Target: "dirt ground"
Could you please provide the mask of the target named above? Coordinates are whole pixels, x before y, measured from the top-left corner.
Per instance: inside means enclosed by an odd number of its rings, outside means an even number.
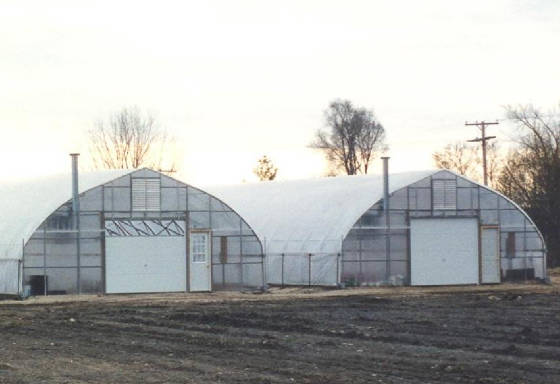
[[[77,296],[34,298],[21,302],[0,301],[0,383],[339,383],[560,383],[560,276],[554,275],[552,285],[524,284],[508,284],[496,286],[440,288],[378,288],[335,290],[307,289],[275,289],[265,294],[226,293],[149,295]]]

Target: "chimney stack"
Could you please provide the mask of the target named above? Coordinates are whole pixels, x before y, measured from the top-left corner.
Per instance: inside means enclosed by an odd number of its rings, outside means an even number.
[[[389,157],[385,156],[386,157],[382,157],[383,163],[383,205],[385,220],[385,227],[386,249],[386,283],[390,285],[391,271],[391,261],[390,238],[390,223],[389,200],[389,174],[388,168],[389,164]]]
[[[389,204],[389,181],[388,168],[388,164],[390,157],[382,157],[383,163],[383,191],[384,211],[387,217],[388,217]]]
[[[70,154],[72,161],[72,203],[73,225],[74,230],[79,228],[79,214],[80,210],[79,197],[78,162],[79,153],[72,153]]]

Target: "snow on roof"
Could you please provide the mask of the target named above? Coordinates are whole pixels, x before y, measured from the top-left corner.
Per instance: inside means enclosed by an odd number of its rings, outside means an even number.
[[[72,177],[70,171],[68,174],[37,178],[25,181],[9,182],[4,181],[0,182],[0,259],[20,259],[22,255],[22,242],[27,242],[33,233],[47,217],[62,205],[72,198]],[[131,170],[108,170],[103,171],[80,173],[79,178],[79,192],[82,193],[97,186],[111,181],[132,172]]]
[[[279,182],[277,181],[225,186],[209,186],[204,189],[232,207],[253,229],[269,253],[287,253],[294,252],[317,253],[337,253],[341,251],[342,241],[354,224],[366,211],[383,197],[383,175],[362,175],[360,176],[343,176]],[[438,172],[437,170],[390,174],[389,187],[390,193]]]

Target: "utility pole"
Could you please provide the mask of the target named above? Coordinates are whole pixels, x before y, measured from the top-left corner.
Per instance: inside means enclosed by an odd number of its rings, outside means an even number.
[[[482,147],[483,167],[483,171],[484,185],[488,185],[487,174],[487,161],[486,156],[487,142],[488,140],[496,138],[496,136],[486,136],[486,132],[485,128],[489,125],[496,125],[500,123],[498,121],[494,122],[488,122],[482,121],[480,122],[476,121],[475,123],[471,123],[465,122],[465,126],[478,126],[481,131],[481,137],[470,140],[467,142],[481,142]]]

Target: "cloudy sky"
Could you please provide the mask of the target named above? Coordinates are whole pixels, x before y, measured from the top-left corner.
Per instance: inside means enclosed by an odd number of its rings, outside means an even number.
[[[323,111],[333,98],[348,98],[358,105],[372,108],[386,129],[393,171],[432,168],[431,152],[450,142],[476,137],[476,128],[463,126],[465,121],[503,119],[503,105],[532,103],[547,110],[560,102],[560,2],[554,0],[432,1],[194,1],[190,2],[90,1],[0,1],[0,179],[68,171],[68,152],[81,151],[84,168],[88,168],[86,133],[96,120],[125,105],[136,105],[155,114],[162,125],[176,137],[182,178],[194,184],[231,183],[254,179],[251,170],[262,153],[269,155],[279,168],[280,179],[320,176],[326,168],[321,156],[306,147],[316,130],[323,127]],[[505,145],[515,132],[506,121],[491,130]]]

